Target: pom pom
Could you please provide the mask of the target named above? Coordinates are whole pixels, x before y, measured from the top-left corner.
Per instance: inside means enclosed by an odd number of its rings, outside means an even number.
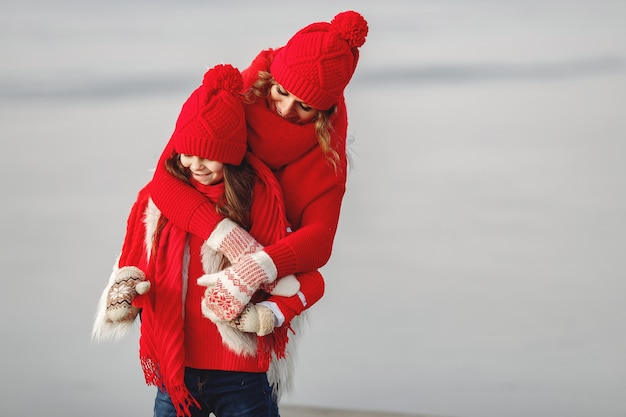
[[[219,90],[223,90],[234,95],[240,93],[243,87],[243,81],[242,76],[238,69],[229,64],[220,64],[222,65],[217,65],[206,72],[203,81],[203,86],[209,96]]]
[[[331,26],[342,38],[346,40],[350,47],[361,47],[365,42],[368,31],[368,25],[363,16],[356,12],[352,11],[348,11],[337,14],[331,22]]]

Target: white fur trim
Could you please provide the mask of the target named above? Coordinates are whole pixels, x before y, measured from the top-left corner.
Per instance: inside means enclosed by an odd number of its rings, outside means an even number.
[[[145,237],[145,246],[147,253],[147,259],[151,258],[152,247],[155,234],[159,219],[161,215],[161,211],[157,207],[151,198],[150,198],[146,207],[145,211],[144,222],[146,230]]]
[[[201,248],[201,257],[203,268],[206,274],[217,272],[219,270],[224,258],[222,254],[215,250],[209,245],[208,240],[204,242]]]
[[[257,337],[255,333],[245,333],[238,330],[223,322],[217,322],[216,325],[222,338],[223,343],[227,348],[236,353],[243,356],[254,356],[257,352]]]
[[[289,341],[286,348],[285,357],[278,360],[274,355],[267,374],[270,385],[277,402],[280,402],[283,395],[293,392],[295,371],[298,358],[297,353],[302,336],[305,328],[309,323],[307,310],[300,315],[293,318],[290,324],[294,332],[290,334]]]

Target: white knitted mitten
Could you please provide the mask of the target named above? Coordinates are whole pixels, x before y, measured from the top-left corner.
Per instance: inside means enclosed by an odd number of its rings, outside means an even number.
[[[228,259],[232,266],[221,272],[204,275],[198,279],[198,283],[214,290],[205,292],[202,308],[205,316],[213,320],[217,318],[228,321],[239,315],[254,293],[259,288],[270,294],[288,297],[297,294],[300,288],[300,283],[293,274],[276,281],[276,269],[270,257],[263,250],[264,246],[259,243],[246,231],[227,217],[218,224],[206,242],[211,249],[222,254]],[[239,265],[244,260],[249,260],[247,265]]]
[[[218,252],[223,254],[230,262],[233,265],[239,262],[241,258],[245,255],[257,252],[265,248],[259,243],[244,229],[230,219],[226,218],[219,223],[208,238],[206,243],[209,247]]]
[[[113,322],[119,322],[129,320],[133,320],[137,314],[138,310],[132,306],[132,302],[137,294],[144,294],[148,292],[150,288],[150,282],[146,281],[144,273],[140,269],[133,266],[127,266],[119,269],[116,273],[115,279],[110,288],[107,295],[106,315],[107,319]]]
[[[202,300],[203,306],[209,309],[222,320],[229,321],[234,319],[240,315],[256,291],[264,284],[271,284],[276,280],[277,270],[271,258],[263,250],[242,257],[238,263],[216,273],[204,275],[197,280],[198,284],[208,287],[214,285],[212,292]]]
[[[264,336],[269,334],[274,330],[275,324],[275,316],[271,309],[263,305],[257,305],[249,303],[239,317],[226,323],[242,332],[251,333],[255,333],[259,336]]]

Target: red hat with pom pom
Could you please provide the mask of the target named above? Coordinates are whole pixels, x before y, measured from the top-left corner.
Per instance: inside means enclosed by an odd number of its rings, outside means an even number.
[[[179,115],[173,135],[175,153],[198,156],[207,159],[235,165],[239,165],[244,157],[247,147],[247,135],[243,103],[240,95],[243,85],[242,75],[237,69],[230,65],[218,65],[205,72],[202,85],[193,92],[184,104]]]
[[[359,56],[358,48],[364,44],[368,31],[367,21],[359,13],[352,11],[346,11],[336,15],[331,22],[318,22],[307,26],[296,33],[283,48],[278,51],[271,65],[270,70],[275,80],[291,93],[310,106],[320,110],[326,110],[337,103],[355,71]]]

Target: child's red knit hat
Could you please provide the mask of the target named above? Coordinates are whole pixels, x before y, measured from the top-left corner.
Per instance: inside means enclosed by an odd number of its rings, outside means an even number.
[[[243,84],[242,75],[237,69],[230,65],[218,65],[205,72],[202,85],[193,92],[184,104],[179,115],[172,138],[176,153],[198,156],[207,159],[234,165],[239,165],[244,157],[247,147],[247,134],[243,104],[240,94]]]
[[[346,11],[336,15],[331,22],[318,22],[307,26],[296,33],[283,48],[278,51],[270,67],[270,71],[276,81],[292,94],[310,106],[319,110],[327,110],[338,102],[354,72],[358,61],[359,55],[358,47],[363,45],[368,32],[368,26],[366,20],[358,13],[354,11]]]

